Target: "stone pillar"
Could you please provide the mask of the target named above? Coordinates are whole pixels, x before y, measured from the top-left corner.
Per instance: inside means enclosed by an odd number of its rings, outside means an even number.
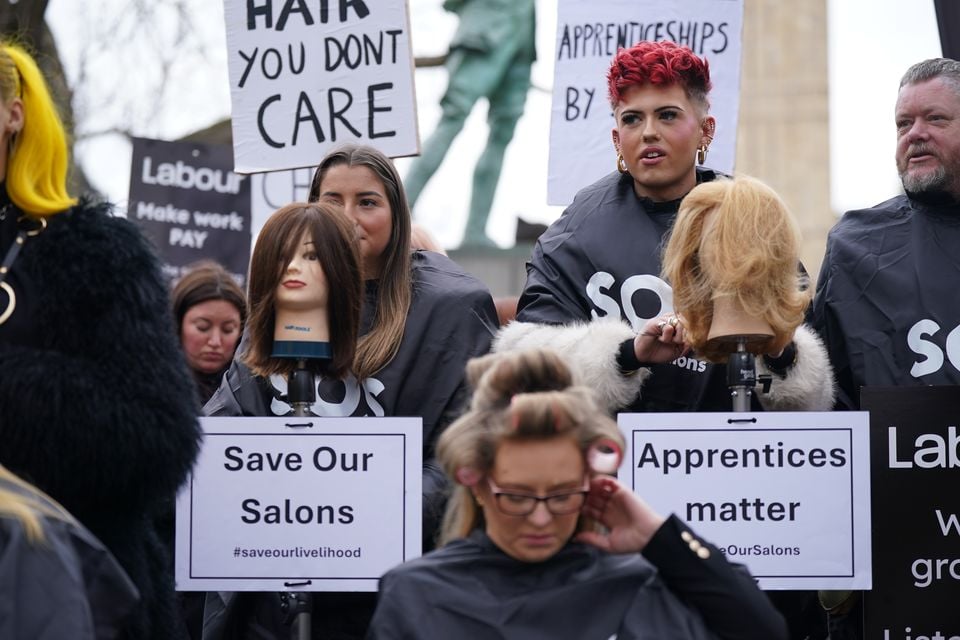
[[[736,156],[736,171],[754,176],[766,182],[780,194],[798,221],[803,235],[802,260],[815,284],[823,255],[827,233],[837,219],[830,207],[830,161],[826,0],[745,0],[739,121]]]

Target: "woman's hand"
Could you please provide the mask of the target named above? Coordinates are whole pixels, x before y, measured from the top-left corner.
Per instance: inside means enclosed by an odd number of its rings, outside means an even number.
[[[606,533],[590,532],[582,532],[576,536],[576,540],[595,546],[610,553],[634,553],[642,551],[666,519],[656,512],[644,501],[615,479],[609,476],[598,476],[591,479],[590,490],[582,510],[582,514],[597,521],[607,529]]]
[[[685,341],[683,324],[679,317],[671,314],[651,319],[646,322],[643,329],[636,337],[634,341],[634,348],[637,359],[642,363],[664,363],[669,362],[685,354],[690,349]]]

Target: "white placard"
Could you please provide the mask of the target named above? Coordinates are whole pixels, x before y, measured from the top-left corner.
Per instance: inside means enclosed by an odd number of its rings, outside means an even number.
[[[627,439],[627,451],[618,477],[662,514],[674,513],[701,535],[724,552],[729,560],[746,565],[763,589],[871,589],[870,474],[869,421],[867,412],[770,412],[762,413],[710,413],[620,414],[619,423]]]
[[[392,157],[416,154],[419,148],[409,21],[406,0],[338,0],[321,2],[266,0],[224,0],[231,93],[235,172],[248,173],[303,167],[316,164],[328,150],[347,142],[370,144]]]
[[[577,191],[614,170],[616,154],[610,135],[615,123],[608,99],[606,73],[618,47],[629,47],[641,40],[671,40],[689,47],[709,63],[713,89],[710,94],[711,110],[717,121],[716,135],[709,151],[707,166],[728,173],[733,172],[738,121],[743,0],[559,0],[548,176],[548,204],[569,205]]]
[[[190,480],[178,497],[176,528],[176,577],[178,590],[376,591],[378,578],[389,569],[421,554],[422,425],[420,418],[237,418],[201,418],[205,434],[204,445]]]
[[[312,166],[286,171],[280,171],[256,174],[251,177],[251,254],[258,235],[263,226],[269,218],[276,210],[293,202],[307,202],[311,184],[316,168]]]

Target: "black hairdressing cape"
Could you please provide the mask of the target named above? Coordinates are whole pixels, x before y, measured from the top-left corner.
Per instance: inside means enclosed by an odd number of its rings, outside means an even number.
[[[813,324],[826,343],[842,394],[839,402],[858,408],[860,386],[960,385],[960,295],[960,204],[928,205],[900,195],[873,208],[848,212],[830,232],[814,305]]]
[[[439,550],[390,571],[381,580],[379,601],[368,640],[459,638],[474,640],[579,640],[583,639],[710,640],[775,640],[787,638],[786,624],[745,570],[728,563],[721,552],[701,540],[694,539],[711,553],[704,559],[680,536],[689,529],[675,517],[670,517],[652,539],[643,554],[611,555],[584,544],[570,543],[551,559],[540,563],[522,563],[506,555],[480,530]]]
[[[614,172],[578,192],[573,202],[539,239],[527,267],[527,281],[518,305],[518,321],[546,324],[570,324],[613,315],[629,322],[637,332],[641,329],[645,320],[673,310],[672,288],[660,278],[662,246],[679,210],[680,200],[658,203],[636,195],[631,175]],[[651,366],[652,374],[644,384],[642,396],[623,410],[629,412],[653,411],[730,410],[731,403],[725,377],[725,366],[715,366],[690,354],[667,364]],[[721,175],[709,169],[697,168],[697,182],[709,182]],[[754,396],[754,409],[762,410]]]

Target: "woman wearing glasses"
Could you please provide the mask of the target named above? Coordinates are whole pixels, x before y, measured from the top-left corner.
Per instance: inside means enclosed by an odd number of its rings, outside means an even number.
[[[675,515],[665,519],[613,478],[596,472],[615,470],[623,441],[615,423],[598,409],[589,389],[572,386],[571,372],[554,352],[539,350],[490,355],[470,362],[468,376],[475,392],[469,411],[446,430],[439,440],[438,459],[456,486],[447,508],[441,549],[390,571],[381,580],[378,606],[368,637],[372,639],[466,637],[473,639],[535,638],[786,639],[786,624],[745,570],[728,563],[717,549],[697,537]]]

